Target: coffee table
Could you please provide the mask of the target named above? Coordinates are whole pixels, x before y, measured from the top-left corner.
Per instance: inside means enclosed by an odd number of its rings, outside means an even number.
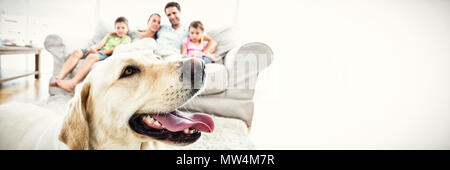
[[[40,74],[39,67],[39,60],[41,48],[23,47],[8,46],[6,47],[0,47],[0,55],[21,54],[34,54],[35,60],[35,68],[34,72],[19,71],[5,70],[7,69],[2,70],[0,67],[0,83],[11,80],[31,75],[34,75],[36,79],[39,79]]]

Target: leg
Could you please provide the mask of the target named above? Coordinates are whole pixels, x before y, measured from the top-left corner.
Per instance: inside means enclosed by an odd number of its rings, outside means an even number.
[[[59,75],[57,76],[55,81],[54,82],[50,82],[50,86],[56,86],[56,81],[59,80],[63,80],[74,68],[82,57],[83,57],[84,53],[82,50],[78,49],[79,50],[75,50],[65,63]]]
[[[85,60],[76,74],[72,79],[68,80],[58,80],[56,81],[58,86],[64,90],[68,92],[72,92],[76,85],[77,84],[82,81],[87,74],[88,74],[91,69],[92,66],[98,61],[100,61],[100,58],[98,54],[91,54],[87,56],[86,60]]]
[[[78,63],[81,58],[82,58],[84,53],[83,52],[82,50],[78,49],[79,50],[75,50],[73,53],[68,59],[65,64],[60,73],[57,77],[61,79],[64,79],[74,68]]]
[[[202,59],[205,63],[206,64],[212,63],[212,60],[210,58],[203,56],[199,59]]]

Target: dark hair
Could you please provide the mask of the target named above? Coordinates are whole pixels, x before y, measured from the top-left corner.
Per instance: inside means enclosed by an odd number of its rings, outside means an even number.
[[[152,13],[148,19],[147,23],[150,21],[153,15],[157,15],[157,16],[162,17],[157,13],[153,13],[153,14]]]
[[[171,7],[175,7],[179,10],[178,11],[182,12],[181,11],[180,5],[176,2],[171,2],[167,3],[164,9],[165,12],[167,8]]]
[[[121,16],[122,17],[119,17],[116,19],[114,24],[116,24],[122,22],[126,24],[128,28],[128,21],[125,17]]]
[[[204,31],[204,27],[202,23],[199,21],[195,21],[191,22],[191,23],[189,27],[190,28],[191,27],[202,30],[203,31]]]

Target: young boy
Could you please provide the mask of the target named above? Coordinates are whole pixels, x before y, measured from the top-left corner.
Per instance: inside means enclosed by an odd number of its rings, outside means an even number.
[[[84,78],[89,72],[91,68],[97,61],[101,61],[105,59],[111,55],[115,47],[121,44],[127,44],[131,42],[131,38],[127,35],[129,31],[128,22],[125,17],[118,17],[115,22],[115,32],[109,33],[103,39],[99,44],[94,45],[88,49],[83,49],[75,50],[66,62],[60,73],[56,78],[56,80],[50,83],[50,86],[57,86],[62,89],[68,92],[72,92],[77,84],[84,79]],[[75,67],[80,60],[86,58],[76,74],[72,79],[68,80],[63,80]]]

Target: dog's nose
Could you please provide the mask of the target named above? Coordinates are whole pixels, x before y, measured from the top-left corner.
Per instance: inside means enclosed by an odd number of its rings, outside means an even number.
[[[189,89],[193,89],[197,90],[197,91],[203,87],[205,74],[204,69],[205,71],[205,65],[203,60],[195,58],[190,58],[190,59],[183,61],[182,72],[183,82],[184,88]]]

